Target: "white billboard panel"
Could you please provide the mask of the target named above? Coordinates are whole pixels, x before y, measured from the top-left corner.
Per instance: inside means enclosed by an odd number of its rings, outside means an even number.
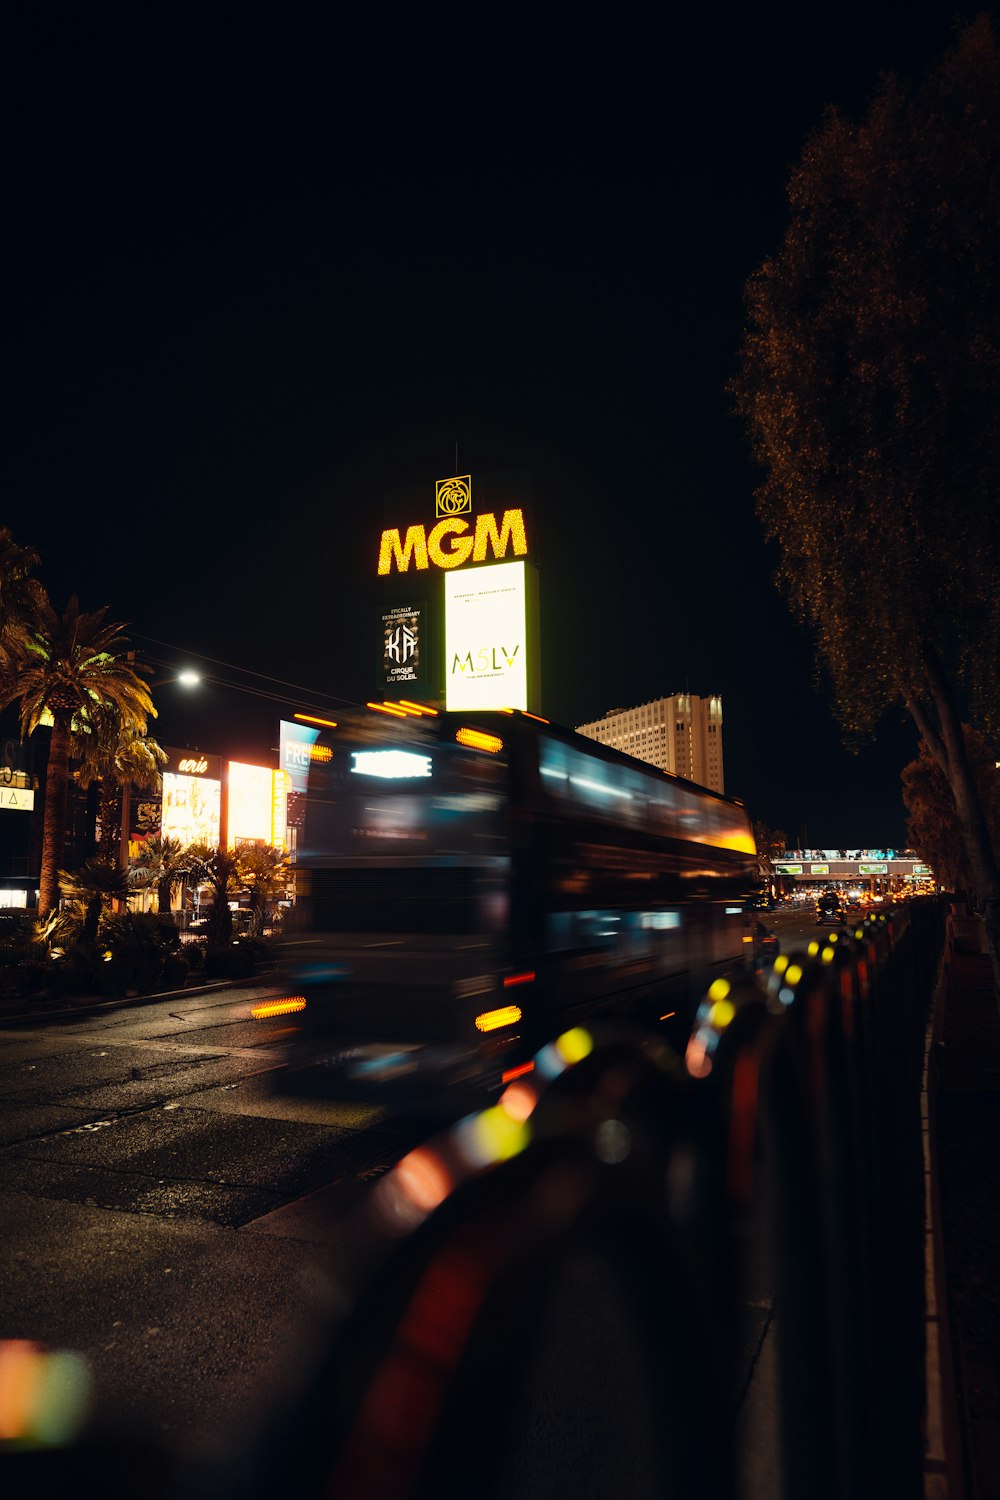
[[[274,772],[269,768],[229,761],[228,848],[233,849],[244,843],[257,842],[270,845],[273,841],[274,823]]]
[[[525,568],[524,562],[516,562],[458,570],[445,574],[446,709],[460,711],[507,708],[528,709]]]

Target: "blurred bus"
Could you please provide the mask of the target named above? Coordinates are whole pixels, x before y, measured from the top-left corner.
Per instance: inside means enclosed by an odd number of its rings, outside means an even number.
[[[469,715],[425,712],[401,717],[373,710],[351,712],[313,745],[305,815],[295,859],[296,897],[281,948],[294,1005],[291,1070],[347,1094],[436,1084],[499,1085],[555,1035],[598,1014],[618,1014],[661,1026],[682,1046],[697,1004],[715,977],[748,968],[753,950],[745,904],[759,886],[751,821],[740,803],[661,771],[530,714],[498,712]]]

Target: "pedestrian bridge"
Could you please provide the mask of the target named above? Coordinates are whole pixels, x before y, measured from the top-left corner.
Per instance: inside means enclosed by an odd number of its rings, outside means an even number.
[[[830,882],[860,882],[881,880],[894,888],[904,884],[922,887],[934,879],[931,867],[912,851],[899,851],[891,849],[807,849],[787,850],[772,862],[775,874],[791,881],[813,884],[817,881]]]

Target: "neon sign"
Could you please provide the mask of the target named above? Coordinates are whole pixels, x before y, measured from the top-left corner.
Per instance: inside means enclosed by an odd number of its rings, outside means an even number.
[[[460,567],[469,561],[484,562],[490,550],[494,559],[504,558],[510,550],[517,557],[527,556],[528,548],[523,511],[519,508],[504,510],[498,527],[496,513],[482,513],[476,516],[473,533],[469,534],[469,522],[457,516],[447,516],[437,522],[428,533],[423,523],[408,526],[403,538],[398,527],[382,531],[378,563],[378,576],[388,576],[394,569],[406,573],[412,561],[416,570],[426,570],[432,565],[446,570]]]

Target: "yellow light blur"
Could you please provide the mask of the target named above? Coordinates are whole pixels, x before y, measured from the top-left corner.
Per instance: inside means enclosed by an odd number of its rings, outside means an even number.
[[[255,1019],[263,1019],[292,1013],[304,1010],[306,1006],[306,999],[301,996],[293,996],[262,1002],[252,1007],[251,1014]]]
[[[788,965],[789,961],[788,957],[783,954],[779,954],[775,960],[772,967],[775,973],[780,975],[783,974]]]
[[[437,716],[438,712],[437,710],[428,706],[415,703],[408,700],[398,700],[401,706],[421,714],[432,716]]]
[[[475,1019],[476,1028],[483,1032],[487,1032],[514,1024],[521,1019],[522,1013],[520,1007],[513,1005],[509,1005],[480,1014]]]
[[[557,1038],[555,1045],[560,1056],[568,1063],[574,1063],[579,1061],[593,1050],[593,1039],[590,1033],[583,1028],[577,1027],[569,1030]]]
[[[815,957],[819,951],[819,943],[815,940],[811,940],[808,945],[807,952],[810,957]]]
[[[493,753],[498,753],[503,747],[503,741],[498,737],[466,727],[461,727],[456,732],[455,737],[457,742],[465,746],[479,749]]]
[[[800,966],[794,964],[789,966],[785,975],[786,982],[791,986],[797,985],[802,976],[802,970]]]
[[[422,710],[415,706],[409,706],[402,700],[385,700],[382,706],[386,709],[398,708],[407,716],[422,717]]]
[[[717,1030],[722,1030],[731,1023],[736,1013],[735,1007],[730,1000],[720,999],[713,1004],[710,1010],[708,1018],[710,1025]]]
[[[295,713],[293,716],[295,720],[318,725],[324,727],[333,728],[337,727],[337,722],[318,717],[299,713]]]
[[[830,962],[833,960],[835,951],[833,947],[827,946],[823,948],[821,956],[823,962]]]
[[[309,759],[324,764],[330,762],[333,758],[333,751],[331,747],[319,744],[314,744],[309,747]]]
[[[709,988],[708,993],[708,998],[713,1001],[723,1000],[730,992],[731,986],[728,980],[720,977],[714,981]]]
[[[384,703],[367,702],[366,706],[370,709],[383,712],[393,717],[402,718],[408,717],[406,711],[389,705]]]
[[[527,717],[546,724],[551,723],[548,719],[525,710],[522,712],[524,717]]]
[[[531,1129],[525,1121],[515,1119],[504,1109],[498,1105],[481,1112],[475,1119],[473,1127],[474,1140],[480,1160],[490,1162],[509,1159],[524,1149],[531,1137]]]

